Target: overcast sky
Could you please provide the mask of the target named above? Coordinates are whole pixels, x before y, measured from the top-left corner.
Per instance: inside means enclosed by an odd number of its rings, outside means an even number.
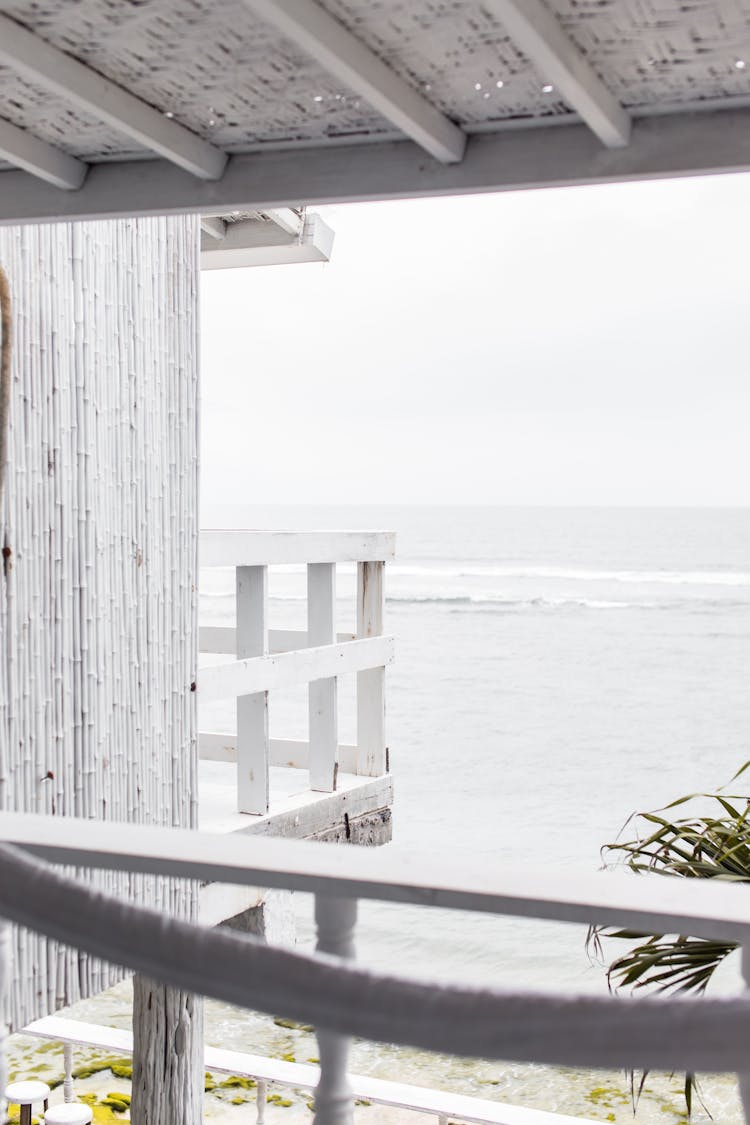
[[[318,209],[337,232],[331,263],[209,272],[202,277],[203,503],[747,504],[750,500],[750,287],[748,275],[750,176],[736,176]]]

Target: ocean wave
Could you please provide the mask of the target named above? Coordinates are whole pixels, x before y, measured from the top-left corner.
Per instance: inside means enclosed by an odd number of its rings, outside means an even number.
[[[408,564],[402,565],[395,563],[387,569],[393,577],[400,576],[434,578],[490,578],[568,580],[588,582],[650,583],[674,585],[711,585],[737,587],[750,585],[750,572],[689,570],[683,571],[661,570],[602,570],[587,568],[544,566],[482,566],[459,564],[454,567],[423,567]]]
[[[566,609],[575,608],[597,610],[673,610],[678,609],[701,613],[732,610],[748,611],[748,602],[724,597],[696,597],[629,600],[613,600],[568,596],[553,597],[545,596],[513,597],[501,594],[494,595],[483,593],[476,595],[396,595],[387,597],[386,602],[404,605],[430,605],[498,612],[527,609]]]
[[[386,596],[386,602],[410,605],[432,604],[436,605],[505,608],[567,608],[571,607],[597,609],[661,608],[665,602],[633,602],[567,597],[542,597],[516,598],[500,595],[447,595],[443,596],[427,594],[407,596]]]

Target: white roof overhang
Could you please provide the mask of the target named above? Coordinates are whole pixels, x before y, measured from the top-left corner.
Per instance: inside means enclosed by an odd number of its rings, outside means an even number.
[[[0,223],[198,211],[208,219],[239,212],[252,217],[317,204],[750,170],[750,4],[738,0],[479,0],[436,5],[432,0],[221,0],[144,0],[114,4],[107,0],[3,0],[0,18]]]

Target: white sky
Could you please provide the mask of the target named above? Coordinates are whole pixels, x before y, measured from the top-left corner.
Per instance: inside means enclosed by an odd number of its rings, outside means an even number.
[[[202,277],[203,399],[203,494],[205,503],[745,504],[749,503],[750,347],[748,244],[749,175],[317,209],[337,231],[331,263],[209,272]]]

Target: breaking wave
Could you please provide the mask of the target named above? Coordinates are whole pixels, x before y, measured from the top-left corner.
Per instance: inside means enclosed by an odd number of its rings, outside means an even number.
[[[750,572],[706,570],[675,571],[665,570],[598,570],[586,568],[543,566],[459,565],[454,568],[426,567],[394,564],[388,571],[394,576],[453,578],[545,579],[552,580],[617,582],[635,584],[661,583],[671,585],[711,585],[737,587],[750,586]]]

